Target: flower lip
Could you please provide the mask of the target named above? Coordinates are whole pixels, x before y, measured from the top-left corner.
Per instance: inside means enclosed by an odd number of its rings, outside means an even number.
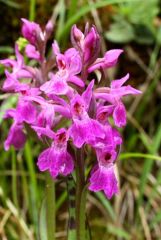
[[[113,147],[108,147],[110,148],[105,149],[107,148],[98,149],[97,151],[97,155],[99,164],[99,166],[109,167],[114,164],[115,161],[117,156],[117,153]]]
[[[63,132],[57,135],[57,141],[60,143],[64,143],[66,140],[66,134],[67,133]]]
[[[58,65],[59,65],[61,69],[66,69],[66,64],[64,60],[60,59],[58,61]]]
[[[106,120],[107,116],[107,113],[105,112],[100,113],[97,117],[97,118],[99,121],[103,121]]]
[[[66,146],[66,144],[68,140],[69,136],[68,135],[68,131],[67,133],[66,129],[62,128],[63,129],[58,130],[55,136],[55,145],[56,143],[57,147],[61,147],[60,148],[64,146]]]
[[[81,103],[76,102],[73,107],[74,109],[75,114],[79,116],[83,113],[84,105],[79,104]]]
[[[73,119],[77,119],[81,120],[82,118],[86,116],[85,105],[85,103],[83,99],[80,95],[77,94],[74,99],[71,100],[71,113],[73,117]]]
[[[107,161],[108,162],[111,158],[111,153],[109,153],[107,152],[104,158],[106,162]]]

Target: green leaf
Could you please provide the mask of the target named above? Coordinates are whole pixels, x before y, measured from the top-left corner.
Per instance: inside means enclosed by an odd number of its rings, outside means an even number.
[[[120,160],[134,158],[144,158],[149,159],[150,158],[152,160],[156,160],[161,161],[161,157],[154,155],[150,154],[138,153],[121,153],[119,157]]]
[[[45,208],[46,204],[46,200],[45,198],[42,202],[41,208],[40,209],[39,220],[39,224],[38,228],[39,232],[40,240],[47,240],[47,235],[46,220],[46,206]]]
[[[2,53],[13,54],[14,52],[13,48],[9,46],[0,46],[0,53]]]
[[[158,2],[160,1],[156,0],[150,0],[146,1],[138,1],[140,2],[133,1],[126,3],[120,4],[120,8],[118,9],[118,13],[125,17],[130,23],[137,24],[143,24],[147,26],[151,27],[153,23],[153,20],[157,15],[159,11]]]
[[[65,16],[66,10],[64,0],[60,0],[58,5],[59,13],[58,25],[55,38],[57,39],[60,34],[60,33],[63,28],[65,21]]]
[[[150,222],[150,227],[151,229],[155,227],[157,223],[160,223],[161,221],[161,211],[160,209],[152,219]]]
[[[116,236],[120,238],[127,239],[125,240],[130,240],[131,238],[129,234],[124,230],[121,228],[115,227],[117,226],[108,225],[108,227],[107,228],[109,233],[111,233]]]
[[[111,205],[111,203],[110,203],[102,192],[96,192],[95,194],[102,204],[106,210],[109,214],[112,220],[115,220],[116,218],[115,212],[114,211]]]
[[[67,192],[64,190],[57,200],[56,203],[56,211],[60,210],[59,209],[65,201],[67,198]]]
[[[22,7],[21,5],[13,1],[9,0],[0,0],[0,2],[4,3],[5,4],[10,7],[14,8],[19,9]]]
[[[157,41],[160,46],[161,44],[161,25],[158,29],[157,34]]]
[[[123,20],[120,22],[119,22],[111,24],[110,30],[107,32],[105,34],[106,39],[107,39],[112,42],[119,43],[125,43],[129,42],[133,40],[135,36],[134,34],[133,27],[127,22]]]
[[[155,158],[149,157],[145,162],[143,167],[142,174],[140,181],[140,184],[139,189],[140,193],[137,203],[138,207],[142,204],[143,196],[145,187],[148,180],[149,173],[151,172],[153,165],[154,161],[152,160]],[[151,149],[149,149],[150,155],[151,153],[154,157],[154,155],[158,150],[160,146],[161,142],[161,125],[160,125],[157,130],[155,136],[153,140],[153,144],[151,145]],[[160,158],[161,157],[156,156],[156,157]]]
[[[140,44],[152,44],[154,41],[154,36],[153,34],[147,26],[142,24],[138,24],[140,25],[134,25],[135,40]]]
[[[36,174],[35,165],[33,157],[31,145],[29,141],[30,140],[28,140],[25,145],[24,153],[26,161],[29,174],[30,179],[29,180],[29,184],[30,196],[31,204],[32,214],[33,220],[35,224],[36,229],[37,228],[38,218],[38,208],[36,207],[38,204],[38,199],[39,201],[38,194],[37,181]]]

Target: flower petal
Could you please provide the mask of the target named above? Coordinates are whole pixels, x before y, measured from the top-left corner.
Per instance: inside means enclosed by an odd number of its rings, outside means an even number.
[[[122,78],[117,80],[113,80],[111,83],[111,88],[115,89],[116,88],[120,88],[129,78],[129,74],[130,73],[126,74],[127,75]]]
[[[94,144],[95,140],[96,142],[98,137],[102,138],[106,135],[105,134],[103,130],[102,126],[98,121],[88,118],[90,119],[80,120],[75,120],[73,124],[70,128],[69,130],[69,134],[73,140],[74,144],[77,148],[81,148],[84,143],[89,144]]]
[[[113,166],[109,168],[101,167],[97,168],[96,170],[92,172],[92,174],[90,178],[90,183],[89,190],[96,192],[102,190],[104,191],[108,199],[110,199],[113,195],[118,193],[118,189],[117,182],[114,172],[114,168]]]
[[[54,159],[54,152],[52,148],[47,148],[49,149],[46,149],[39,155],[37,165],[40,171],[45,171],[49,169],[50,169],[51,163]]]
[[[83,92],[82,97],[86,105],[86,110],[88,110],[92,97],[93,91],[92,92],[94,84],[94,80],[92,80],[89,84],[85,91]]]
[[[25,52],[28,57],[32,59],[39,60],[40,58],[40,54],[36,49],[36,47],[30,44],[28,44],[25,49]]]
[[[126,125],[126,110],[123,104],[121,103],[117,105],[114,110],[113,115],[114,121],[116,126],[118,127],[122,127]]]
[[[13,124],[10,129],[9,132],[8,136],[4,144],[4,147],[6,151],[9,150],[9,149],[12,144],[15,148],[16,149],[21,149],[24,145],[26,141],[26,137],[22,130],[23,126],[21,125]]]
[[[76,76],[70,76],[68,80],[67,81],[72,83],[80,87],[84,87],[85,85],[84,81],[80,78]]]

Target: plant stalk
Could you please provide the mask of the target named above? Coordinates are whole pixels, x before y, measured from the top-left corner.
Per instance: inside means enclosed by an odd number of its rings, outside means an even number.
[[[55,240],[56,220],[55,222],[56,214],[55,197],[55,183],[53,179],[52,178],[49,173],[46,173],[46,221],[47,235],[47,239],[50,240]]]
[[[36,0],[30,0],[30,4],[29,15],[29,19],[30,21],[34,21],[35,20],[36,6]]]
[[[86,208],[85,210],[86,202],[86,192],[85,179],[84,158],[83,149],[78,149],[76,155],[76,232],[77,240],[86,240]]]

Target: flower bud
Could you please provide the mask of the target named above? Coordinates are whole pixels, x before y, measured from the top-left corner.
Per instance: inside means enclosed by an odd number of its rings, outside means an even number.
[[[51,18],[47,23],[45,27],[46,38],[48,39],[50,36],[52,32],[54,27],[54,24]]]
[[[74,47],[78,49],[78,50],[82,49],[82,46],[84,38],[84,34],[78,29],[76,25],[75,24],[72,28],[71,33],[71,41]]]
[[[100,49],[100,37],[95,27],[92,27],[89,32],[86,36],[84,40],[83,49],[83,54],[84,64],[90,65],[91,64],[97,59]]]
[[[23,24],[22,27],[22,34],[31,44],[36,45],[36,44],[38,40],[42,34],[41,28],[40,28],[39,24],[37,24],[33,22],[31,22],[23,18],[22,19]]]

